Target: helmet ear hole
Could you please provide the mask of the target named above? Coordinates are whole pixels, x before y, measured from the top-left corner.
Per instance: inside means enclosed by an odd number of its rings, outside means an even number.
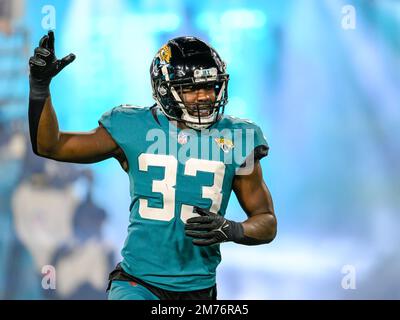
[[[158,88],[158,92],[163,96],[165,96],[168,92],[167,88],[163,85],[160,85]]]

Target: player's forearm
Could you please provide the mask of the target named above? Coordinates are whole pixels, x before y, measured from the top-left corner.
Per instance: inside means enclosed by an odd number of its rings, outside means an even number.
[[[35,154],[49,157],[52,151],[56,148],[59,141],[59,132],[57,119],[51,102],[49,86],[52,78],[58,74],[61,70],[75,59],[75,55],[70,54],[59,61],[56,57],[54,50],[54,42],[55,40],[53,31],[49,31],[48,34],[42,37],[37,48],[34,49],[34,54],[29,60],[30,71],[29,80],[30,87],[29,100],[29,124],[32,147]]]
[[[53,149],[55,149],[59,140],[59,130],[57,117],[51,102],[51,97],[49,94],[45,99],[44,97],[38,98],[31,94],[29,101],[29,122],[31,142],[33,151],[37,154],[43,156],[50,156]]]
[[[238,243],[249,245],[254,245],[268,243],[272,241],[275,237],[277,232],[277,223],[276,219],[274,215],[270,213],[261,213],[250,217],[242,223],[244,236],[242,240]]]

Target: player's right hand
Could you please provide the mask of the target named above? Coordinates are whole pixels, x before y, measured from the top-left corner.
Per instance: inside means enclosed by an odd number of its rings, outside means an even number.
[[[39,43],[39,47],[35,48],[34,52],[34,56],[30,57],[29,61],[30,71],[31,86],[34,85],[48,86],[52,78],[58,74],[63,68],[75,60],[75,55],[71,53],[62,59],[58,60],[55,55],[54,44],[55,40],[53,31],[48,31],[48,34],[42,37]]]

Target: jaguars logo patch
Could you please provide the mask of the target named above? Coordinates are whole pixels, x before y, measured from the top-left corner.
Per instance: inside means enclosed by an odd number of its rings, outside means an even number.
[[[224,153],[228,153],[233,147],[234,149],[234,145],[232,141],[228,139],[224,138],[215,138],[215,141],[219,147],[223,150]]]
[[[161,60],[167,63],[169,63],[171,58],[171,50],[169,46],[167,45],[165,45],[160,49],[159,54]]]

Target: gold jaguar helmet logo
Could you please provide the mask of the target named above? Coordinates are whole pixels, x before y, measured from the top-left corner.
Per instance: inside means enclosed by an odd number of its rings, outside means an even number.
[[[169,46],[167,45],[165,45],[160,49],[159,54],[161,60],[167,63],[169,63],[171,58],[171,50]]]

